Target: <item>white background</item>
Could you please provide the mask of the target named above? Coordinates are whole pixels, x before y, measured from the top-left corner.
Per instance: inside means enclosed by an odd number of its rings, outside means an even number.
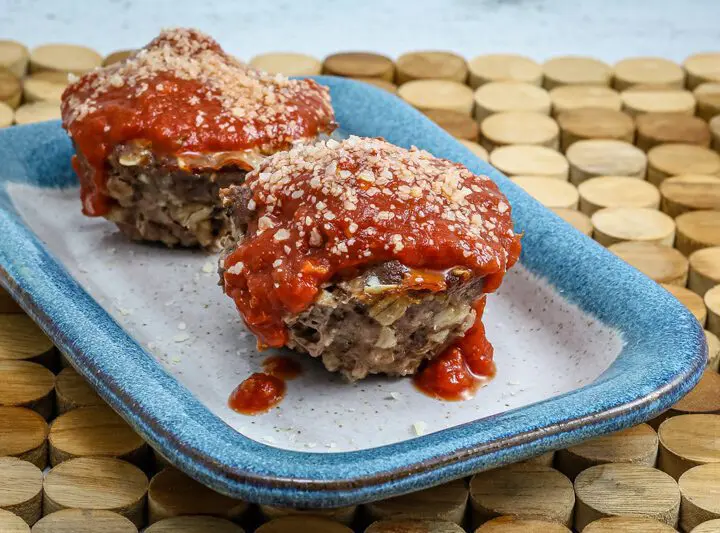
[[[319,58],[339,50],[372,50],[395,56],[410,50],[441,48],[453,50],[469,58],[482,53],[504,51],[525,54],[538,60],[569,53],[593,55],[610,62],[633,55],[658,55],[680,61],[693,52],[720,50],[720,0],[449,0],[445,1],[395,0],[326,0],[320,1],[286,0],[157,0],[0,0],[0,38],[13,38],[32,46],[48,42],[71,42],[88,45],[105,54],[117,49],[140,46],[150,40],[162,27],[183,25],[197,27],[213,35],[230,52],[247,60],[257,53],[288,50],[308,53]]]

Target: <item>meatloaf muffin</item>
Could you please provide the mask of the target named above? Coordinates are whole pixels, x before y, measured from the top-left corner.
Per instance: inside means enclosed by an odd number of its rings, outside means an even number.
[[[326,367],[354,381],[374,373],[406,375],[415,373],[422,362],[437,356],[463,336],[480,317],[485,294],[498,288],[507,269],[515,263],[520,251],[519,236],[513,232],[510,205],[489,177],[475,175],[459,164],[436,158],[423,150],[405,150],[379,139],[352,137],[342,142],[331,140],[292,148],[289,152],[274,154],[248,175],[244,184],[220,191],[235,231],[220,262],[221,286],[234,301],[247,326],[256,335],[260,347],[286,346],[322,359]]]
[[[246,173],[265,156],[288,148],[295,142],[313,140],[320,134],[331,132],[335,127],[328,89],[311,80],[292,80],[258,71],[226,54],[215,41],[195,30],[177,29],[163,32],[149,44],[123,61],[89,73],[70,85],[61,98],[63,123],[76,148],[73,165],[80,179],[83,214],[90,216],[103,216],[116,223],[122,232],[137,240],[160,241],[169,246],[197,246],[216,248],[227,233],[228,223],[218,195],[220,187],[242,183]]]

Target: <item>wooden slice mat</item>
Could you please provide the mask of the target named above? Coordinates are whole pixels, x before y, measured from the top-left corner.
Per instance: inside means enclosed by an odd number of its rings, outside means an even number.
[[[0,509],[0,530],[4,533],[30,533],[30,527],[22,518],[11,512]]]
[[[185,514],[194,514],[213,515],[223,518],[234,519],[238,518],[246,511],[248,504],[240,500],[233,499],[218,493],[192,479],[175,469],[170,467],[155,475],[151,480],[148,493],[149,522],[152,524],[162,519]]]
[[[720,113],[720,82],[704,83],[695,88],[693,92],[697,105],[697,115],[704,120],[708,121]]]
[[[708,346],[708,371],[720,372],[720,338],[712,332],[705,330],[706,341]]]
[[[679,176],[672,177],[665,180],[660,184],[660,192],[662,196],[662,211],[673,217],[689,211],[707,209],[720,210],[720,177],[716,176],[693,174],[684,174]]]
[[[24,313],[20,307],[5,289],[0,286],[0,314],[13,313]],[[2,127],[3,113],[3,109],[7,109],[7,107],[0,103],[0,127]],[[2,331],[1,321],[0,317],[0,331]],[[3,336],[0,332],[0,338]],[[9,111],[12,115],[12,110]],[[1,355],[0,359],[2,359]]]
[[[555,453],[554,451],[550,451],[523,461],[522,463],[541,466],[552,467],[554,462]]]
[[[636,117],[636,126],[637,130],[636,143],[639,148],[646,151],[657,145],[668,143],[683,143],[701,146],[710,146],[711,136],[708,123],[697,117],[671,113],[647,113]]]
[[[57,71],[81,75],[93,69],[102,65],[103,57],[99,54],[90,48],[83,46],[67,44],[48,44],[34,48],[30,54],[30,68],[31,72],[36,72],[46,70]]]
[[[680,478],[678,482],[682,496],[680,514],[680,526],[683,531],[690,531],[701,523],[715,519],[720,519],[720,463],[714,463],[695,467],[685,472]]]
[[[118,50],[106,56],[103,60],[102,65],[106,66],[122,61],[126,59],[136,51],[134,50]]]
[[[530,519],[521,519],[509,516],[503,516],[487,521],[474,531],[477,533],[570,533],[569,529],[563,525],[556,522]]]
[[[660,425],[658,432],[660,447],[658,457],[658,468],[677,479],[689,469],[702,464],[713,463],[720,463],[720,414],[687,414],[672,417],[667,419]]]
[[[674,528],[664,523],[654,519],[645,517],[622,516],[603,518],[590,523],[583,531],[583,533],[672,533],[677,531]]]
[[[53,391],[55,383],[55,375],[41,364],[19,360],[0,360],[0,406],[8,406],[27,407],[37,412],[47,420],[53,414]]]
[[[250,60],[249,64],[258,69],[273,74],[282,74],[288,76],[306,76],[319,75],[322,70],[322,63],[317,59],[309,55],[298,53],[282,52],[284,53],[267,53],[255,56]]]
[[[23,519],[27,524],[32,525],[42,516],[42,499],[43,477],[42,471],[36,466],[29,462],[11,457],[0,457],[0,509],[14,513]],[[1,527],[0,531],[4,531]]]
[[[654,281],[660,283],[685,287],[688,276],[689,264],[687,258],[675,249],[661,244],[645,242],[635,242],[629,241],[611,245],[607,249],[640,271]]]
[[[350,528],[337,522],[317,517],[305,517],[289,516],[276,519],[266,523],[255,530],[255,533],[306,533],[310,532],[315,533],[353,533]]]
[[[35,324],[29,317],[23,314],[0,314],[0,360],[32,360],[50,367],[55,358],[55,348],[50,340]]]
[[[524,519],[548,520],[571,526],[575,498],[571,481],[565,476],[553,468],[523,464],[516,464],[477,474],[472,479],[470,485],[470,496],[473,512],[473,521],[476,526],[498,516],[509,515]]]
[[[473,94],[470,88],[458,82],[443,80],[417,80],[406,83],[398,88],[398,95],[405,101],[420,110],[425,111],[436,109],[455,111],[470,116],[473,106]]]
[[[11,126],[14,120],[14,113],[13,109],[4,102],[0,102],[0,128],[3,128]],[[5,296],[0,292],[0,305],[4,305],[2,301]],[[5,291],[0,288],[0,291]],[[11,300],[8,295],[7,298]]]
[[[458,139],[458,141],[470,150],[479,158],[485,161],[488,161],[489,157],[487,150],[479,144],[475,142],[469,141],[462,139]]]
[[[372,523],[365,531],[365,533],[465,533],[465,530],[458,525],[452,522],[436,520],[393,520],[382,520]]]
[[[514,81],[528,83],[540,86],[542,81],[542,67],[535,61],[524,56],[511,54],[489,54],[475,57],[468,62],[469,74],[469,83],[472,88],[476,88],[486,83],[497,81]]]
[[[720,212],[709,210],[703,210],[684,213],[676,218],[677,229],[678,233],[677,238],[676,248],[686,255],[690,255],[693,252],[702,248],[720,246]]]
[[[73,369],[69,367],[64,369],[57,375],[55,387],[56,391],[57,408],[58,414],[62,414],[73,409],[80,407],[104,406],[105,403],[82,377]]]
[[[117,513],[103,510],[79,509],[64,509],[45,516],[33,526],[32,533],[137,533],[138,529],[130,520]]]
[[[31,462],[40,469],[44,469],[47,465],[47,437],[49,429],[47,423],[43,417],[34,411],[19,407],[0,407],[0,456],[12,456]]]
[[[385,90],[393,94],[397,94],[397,86],[393,83],[380,78],[356,77],[355,80],[364,82]]]
[[[605,63],[592,57],[572,56],[564,56],[550,59],[544,63],[542,67],[544,76],[543,86],[548,89],[564,85],[584,85],[597,86],[610,85],[612,77],[612,68]]]
[[[587,236],[591,236],[593,228],[590,218],[586,215],[576,210],[566,209],[556,209],[551,210],[576,229]]]
[[[690,533],[720,533],[720,519],[708,521],[703,523],[694,528]]]
[[[323,65],[323,73],[332,75],[348,77],[360,77],[381,78],[387,81],[392,82],[394,78],[395,67],[391,59],[385,56],[377,54],[364,52],[344,52],[331,55],[325,58]]]
[[[584,108],[599,108],[620,111],[622,106],[622,102],[619,92],[607,87],[581,86],[568,85],[554,88],[549,93],[552,104],[552,113],[554,117],[566,111]]]
[[[663,144],[652,148],[647,152],[648,165],[647,180],[657,186],[667,177],[685,174],[720,175],[720,155],[708,148],[695,145],[680,143]]]
[[[654,209],[642,208],[612,207],[602,209],[594,213],[591,218],[594,227],[593,238],[605,247],[616,243],[626,241],[635,241],[652,242],[672,247],[675,236],[675,224],[672,218]]]
[[[59,119],[61,118],[60,106],[58,102],[41,101],[21,105],[15,112],[15,122],[20,125]]]
[[[559,145],[559,128],[555,120],[543,114],[527,112],[504,112],[491,115],[481,123],[481,143],[487,150],[491,151],[500,146],[515,144],[526,144],[539,145],[557,149]]]
[[[577,209],[579,197],[576,187],[568,182],[549,177],[537,176],[518,176],[510,179],[518,185],[534,198],[544,205],[549,208],[558,208]]]
[[[720,115],[719,115],[712,118],[708,123],[712,138],[712,147],[715,151],[720,152]]]
[[[418,51],[404,54],[396,59],[396,83],[401,84],[418,79],[441,79],[465,83],[468,75],[468,68],[464,58],[454,53],[446,51]]]
[[[532,84],[517,82],[490,82],[479,87],[474,94],[475,109],[474,114],[476,120],[480,123],[486,118],[494,113],[512,111],[519,111],[534,112],[549,115],[551,108],[551,100],[547,91]]]
[[[129,519],[138,527],[143,527],[148,479],[142,471],[129,463],[112,458],[98,457],[82,457],[63,462],[49,471],[46,476],[44,486],[43,509],[45,515],[67,508],[106,510],[116,512]]]
[[[582,140],[593,139],[612,139],[632,143],[635,135],[635,125],[633,119],[620,111],[602,108],[580,108],[573,110],[569,110],[558,115],[557,121],[561,131],[561,149],[565,152],[574,143]]]
[[[607,435],[592,439],[567,449],[558,451],[556,458],[556,467],[573,481],[579,473],[592,466],[608,463],[632,463],[654,467],[658,448],[658,437],[654,429],[645,423]]]
[[[652,85],[667,86],[681,89],[684,85],[685,73],[681,67],[675,63],[664,58],[646,57],[636,57],[622,60],[616,63],[614,67],[614,73],[613,86],[618,90],[624,90],[635,85]]]
[[[9,71],[0,69],[0,102],[5,104],[12,108],[17,108],[21,101],[22,97],[22,85],[19,79]]]
[[[675,285],[667,285],[663,284],[663,287],[680,301],[684,305],[685,305],[701,325],[705,325],[707,318],[707,310],[702,298],[694,292],[686,288]]]
[[[696,101],[692,92],[680,89],[659,90],[636,88],[632,88],[622,92],[621,96],[623,103],[623,111],[631,116],[636,116],[648,113],[673,113],[689,115],[695,115]]]
[[[644,178],[646,172],[647,158],[643,152],[629,143],[616,140],[594,139],[575,142],[565,153],[570,166],[570,181],[577,186],[584,181],[593,177],[604,176],[626,176]]]
[[[720,375],[706,368],[698,384],[684,397],[680,400],[667,411],[649,422],[653,427],[658,428],[662,422],[670,417],[687,414],[720,414]]]
[[[149,457],[148,447],[139,435],[121,418],[113,410],[106,406],[78,408],[61,415],[51,423],[49,436],[50,456],[50,464],[54,466],[71,458],[86,456],[99,456],[114,457],[128,461],[142,468],[146,464]]]
[[[468,115],[455,111],[439,109],[425,111],[426,116],[456,138],[472,141],[477,141],[479,133],[479,125]]]
[[[0,68],[6,69],[19,79],[25,75],[29,58],[29,51],[24,45],[18,42],[10,40],[0,40]]]
[[[578,475],[574,483],[577,500],[575,515],[575,528],[582,532],[588,524],[601,518],[616,516],[643,516],[656,519],[673,527],[677,524],[679,516],[680,492],[676,481],[665,473],[645,465],[622,463],[609,463],[589,468]]]
[[[580,210],[589,215],[605,207],[642,207],[655,209],[659,207],[661,197],[657,187],[643,180],[625,176],[603,176],[589,179],[581,183],[578,187],[580,198]]]
[[[542,176],[567,181],[569,173],[569,166],[565,156],[548,147],[533,145],[509,145],[497,148],[490,155],[490,163],[502,172],[509,176],[519,175],[530,176]]]
[[[350,506],[328,509],[298,509],[286,507],[280,507],[268,505],[260,505],[259,507],[262,514],[268,520],[290,515],[309,516],[317,516],[337,521],[347,525],[351,524],[355,516],[357,510],[357,506]]]
[[[63,92],[69,83],[67,73],[51,71],[45,71],[32,74],[23,81],[23,95],[26,102],[46,101],[60,103]]]
[[[687,73],[687,86],[692,89],[705,82],[720,82],[720,53],[701,53],[689,56],[683,64]]]
[[[364,506],[366,512],[371,520],[391,519],[419,519],[442,520],[460,524],[463,519],[467,506],[468,490],[463,480],[457,480],[449,483],[421,491],[376,502],[369,503]]]
[[[209,516],[180,516],[165,519],[155,523],[146,529],[144,533],[244,533],[244,530],[239,526],[227,520]]]
[[[708,312],[707,329],[716,335],[720,337],[720,285],[716,285],[716,286],[707,291],[704,296],[704,302]]]

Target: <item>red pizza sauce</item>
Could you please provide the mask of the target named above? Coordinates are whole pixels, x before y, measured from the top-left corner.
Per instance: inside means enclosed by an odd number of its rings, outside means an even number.
[[[284,77],[259,72],[227,55],[213,39],[195,30],[177,29],[165,31],[144,48],[124,61],[86,74],[66,89],[62,98],[63,124],[74,142],[77,152],[86,159],[93,172],[81,172],[78,156],[73,157],[73,166],[80,177],[84,213],[92,217],[108,213],[113,201],[108,195],[104,171],[106,160],[117,145],[133,140],[148,142],[154,154],[193,156],[210,152],[239,152],[231,162],[243,169],[250,169],[241,152],[270,153],[289,147],[293,141],[315,137],[318,133],[331,131],[335,128],[328,90],[311,80],[289,80]]]
[[[300,375],[302,371],[301,365],[295,360],[289,357],[277,355],[268,357],[262,363],[263,368],[267,374],[285,380],[290,380],[294,379]]]
[[[484,278],[484,292],[492,292],[499,286],[506,271],[516,262],[520,252],[520,237],[514,233],[510,207],[505,197],[488,177],[475,175],[461,165],[437,158],[424,151],[403,149],[378,139],[352,137],[340,143],[333,140],[311,146],[296,147],[288,152],[274,154],[248,175],[242,188],[248,188],[251,200],[247,208],[253,211],[245,237],[225,259],[223,279],[225,291],[234,301],[250,330],[256,335],[261,346],[281,347],[289,339],[283,318],[302,312],[312,305],[323,284],[378,263],[395,260],[412,269],[442,271],[457,267],[469,271],[472,276]],[[423,290],[445,286],[429,280]]]
[[[495,366],[493,362],[493,348],[485,336],[485,329],[481,319],[484,309],[486,300],[484,296],[475,305],[476,317],[473,325],[462,338],[457,341],[438,356],[427,363],[414,377],[414,384],[420,391],[434,398],[451,401],[467,400],[473,396],[475,392],[495,374]]]
[[[286,385],[285,381],[294,379],[300,375],[302,371],[301,365],[291,357],[276,355],[265,358],[262,364],[264,373],[254,373],[240,384],[232,393],[228,401],[229,406],[237,412],[247,415],[252,415],[264,413],[280,403],[286,392]]]

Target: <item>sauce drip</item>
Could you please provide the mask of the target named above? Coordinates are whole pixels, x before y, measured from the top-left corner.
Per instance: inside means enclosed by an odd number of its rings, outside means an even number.
[[[302,368],[298,362],[288,356],[270,356],[263,361],[262,366],[265,372],[252,374],[233,390],[228,401],[229,407],[239,413],[247,415],[255,415],[264,413],[280,403],[286,392],[286,380],[292,380],[300,375]]]
[[[431,361],[414,376],[414,384],[420,391],[434,398],[449,401],[458,401],[470,399],[481,386],[495,375],[495,366],[493,360],[493,347],[486,338],[484,325],[481,320],[485,305],[485,296],[475,303],[476,318],[474,323],[464,336]]]

